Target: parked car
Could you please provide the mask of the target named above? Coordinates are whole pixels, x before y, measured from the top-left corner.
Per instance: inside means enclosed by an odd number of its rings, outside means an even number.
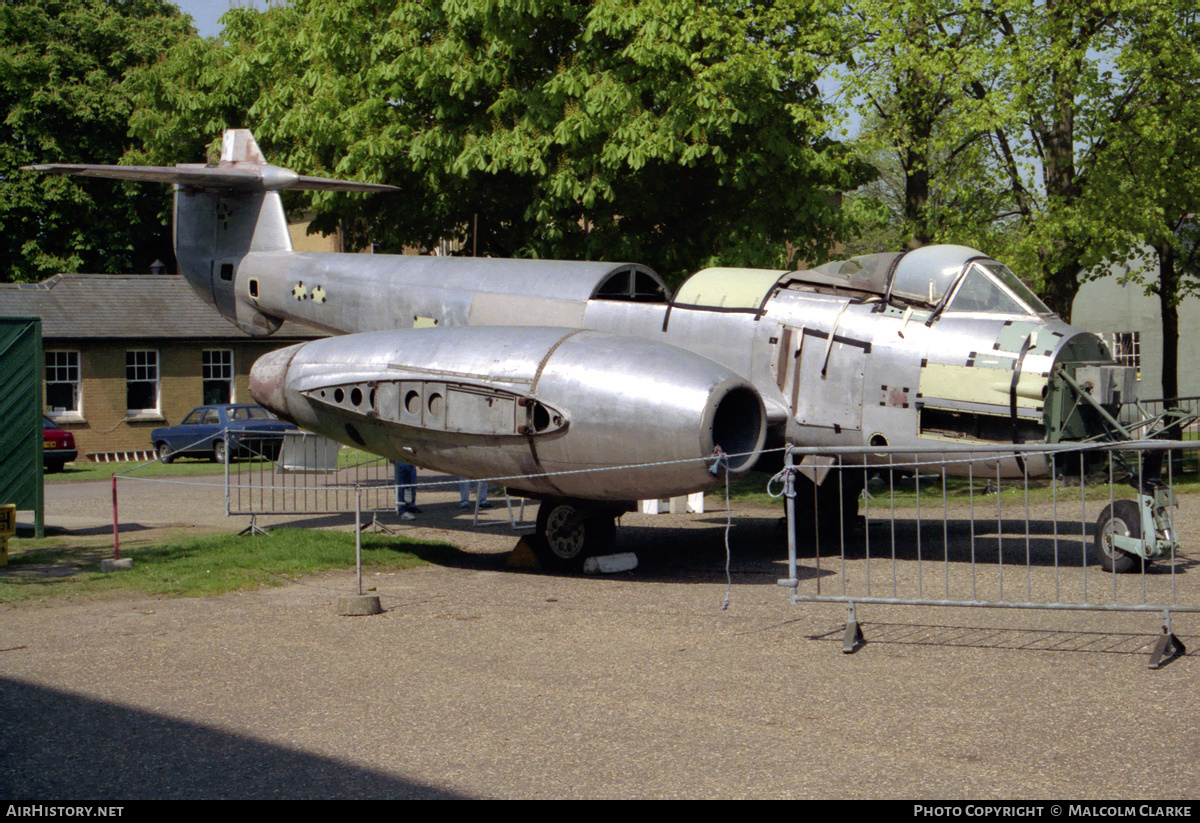
[[[48,417],[43,415],[43,449],[44,471],[49,472],[61,472],[65,464],[75,460],[77,456],[76,444],[72,433],[62,429]]]
[[[224,463],[227,448],[231,457],[244,453],[267,456],[272,459],[277,457],[286,431],[299,430],[295,425],[278,420],[267,410],[257,405],[241,404],[225,404],[198,407],[188,414],[179,425],[154,429],[151,433],[151,442],[159,459],[164,463],[168,463],[178,456],[200,456]]]

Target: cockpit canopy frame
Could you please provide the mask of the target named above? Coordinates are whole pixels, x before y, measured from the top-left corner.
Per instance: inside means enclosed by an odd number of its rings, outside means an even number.
[[[932,310],[937,314],[949,312],[1050,316],[1054,313],[1006,266],[969,247],[953,245],[934,245],[910,251],[872,254],[827,263],[810,270],[791,273],[781,285],[844,293]]]

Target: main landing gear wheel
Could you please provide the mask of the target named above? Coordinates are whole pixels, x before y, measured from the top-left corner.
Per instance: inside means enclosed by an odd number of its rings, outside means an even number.
[[[546,500],[539,505],[536,536],[531,544],[535,555],[544,568],[563,571],[579,571],[587,557],[607,553],[614,543],[616,529],[614,517],[609,513],[579,501],[569,500]]]
[[[1149,564],[1138,556],[1114,547],[1112,543],[1113,534],[1137,539],[1142,537],[1141,518],[1138,506],[1133,500],[1117,500],[1103,510],[1097,522],[1095,537],[1095,545],[1101,569],[1116,573],[1123,573],[1139,569],[1144,563]]]

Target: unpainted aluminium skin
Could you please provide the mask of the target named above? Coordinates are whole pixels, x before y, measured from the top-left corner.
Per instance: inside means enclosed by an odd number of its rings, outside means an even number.
[[[634,501],[703,491],[773,461],[785,444],[818,447],[845,464],[938,459],[915,451],[931,444],[1061,442],[1117,435],[1116,406],[1133,399],[1134,369],[1117,366],[1100,338],[1062,322],[1002,264],[969,247],[938,245],[829,263],[811,270],[706,269],[691,276],[673,296],[657,274],[641,264],[295,252],[291,247],[279,191],[294,188],[388,193],[390,186],[308,177],[268,164],[248,130],[227,130],[219,164],[158,167],[43,165],[30,170],[175,184],[175,247],[181,272],[198,294],[247,334],[266,337],[291,319],[335,334],[260,357],[251,372],[251,392],[260,404],[307,429],[394,460],[469,478],[500,478],[510,490],[543,500],[537,543],[548,561],[573,565],[611,539],[613,516]],[[945,471],[1046,474],[1051,463],[981,452]],[[901,455],[864,452],[861,447],[900,449]]]

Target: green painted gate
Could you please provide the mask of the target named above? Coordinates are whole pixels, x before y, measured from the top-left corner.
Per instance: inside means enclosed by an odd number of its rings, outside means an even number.
[[[0,503],[15,503],[18,510],[31,510],[35,513],[36,533],[38,537],[44,536],[43,503],[42,407],[42,371],[43,357],[40,319],[35,317],[0,317]]]

